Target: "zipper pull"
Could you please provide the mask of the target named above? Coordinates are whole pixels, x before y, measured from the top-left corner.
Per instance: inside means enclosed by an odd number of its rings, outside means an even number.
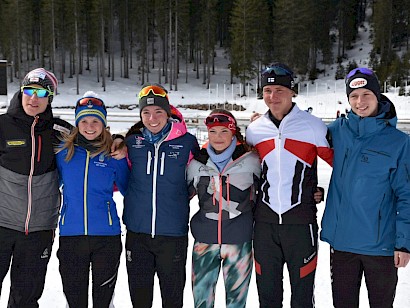
[[[109,224],[111,227],[112,223],[112,219],[110,209],[110,201],[107,201],[108,213]]]

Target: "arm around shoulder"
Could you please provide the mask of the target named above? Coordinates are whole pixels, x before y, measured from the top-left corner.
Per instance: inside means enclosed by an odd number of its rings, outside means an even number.
[[[116,161],[116,173],[115,182],[119,190],[123,196],[124,196],[128,187],[128,183],[130,175],[130,171],[126,157],[122,159]]]

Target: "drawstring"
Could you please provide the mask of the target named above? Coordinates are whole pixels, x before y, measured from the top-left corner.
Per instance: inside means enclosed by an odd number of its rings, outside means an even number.
[[[227,181],[226,179],[227,189],[227,206],[229,209],[230,197],[230,175],[227,175]]]
[[[221,245],[222,243],[222,215],[223,201],[223,197],[222,180],[220,175],[219,182],[220,185],[219,190],[219,200],[218,219],[218,244]]]
[[[42,143],[42,140],[41,135],[38,135],[38,147],[37,158],[37,162],[40,162],[41,160]]]
[[[211,182],[213,194],[212,197],[214,207],[216,204],[216,196],[215,198],[216,190],[215,181],[214,177],[212,177]]]

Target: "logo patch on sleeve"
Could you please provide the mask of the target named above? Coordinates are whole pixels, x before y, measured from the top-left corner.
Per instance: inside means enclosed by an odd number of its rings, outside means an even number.
[[[25,140],[19,139],[21,140],[7,140],[6,142],[6,146],[9,147],[24,147],[28,144],[26,144],[26,140]]]
[[[63,133],[68,134],[70,133],[70,129],[67,128],[59,125],[58,124],[54,124],[53,127],[53,129]]]

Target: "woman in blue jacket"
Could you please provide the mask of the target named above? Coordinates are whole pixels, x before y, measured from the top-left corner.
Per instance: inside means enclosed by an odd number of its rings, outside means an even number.
[[[333,303],[335,307],[358,307],[360,286],[363,273],[365,277],[371,307],[392,307],[397,283],[397,268],[406,266],[410,258],[410,145],[408,135],[396,129],[397,116],[393,103],[380,92],[379,82],[374,72],[366,68],[356,68],[346,76],[346,90],[351,110],[346,117],[339,118],[329,126],[334,154],[333,171],[330,183],[326,206],[322,222],[321,239],[331,244],[331,262]]]
[[[124,209],[123,220],[127,227],[126,248],[126,253],[128,280],[131,299],[134,307],[151,307],[153,298],[153,290],[154,274],[158,275],[160,285],[163,307],[179,308],[183,306],[183,293],[186,277],[186,262],[188,238],[189,203],[188,190],[186,180],[186,167],[193,155],[199,148],[196,137],[188,133],[181,114],[169,104],[167,92],[161,85],[145,85],[139,93],[139,104],[141,120],[130,129],[126,136],[125,141],[128,151],[128,156],[132,166],[128,190],[124,198]]]
[[[75,121],[76,127],[70,135],[65,135],[62,143],[57,151],[57,164],[63,191],[63,203],[59,225],[60,232],[58,256],[60,263],[59,269],[62,279],[64,293],[70,307],[88,307],[88,287],[90,263],[92,270],[92,294],[94,307],[108,307],[112,299],[115,286],[122,247],[120,222],[113,197],[114,183],[121,193],[125,195],[129,174],[127,159],[117,160],[110,157],[110,149],[112,142],[111,136],[107,129],[106,110],[104,103],[92,92],[87,92],[77,103],[75,113]]]

